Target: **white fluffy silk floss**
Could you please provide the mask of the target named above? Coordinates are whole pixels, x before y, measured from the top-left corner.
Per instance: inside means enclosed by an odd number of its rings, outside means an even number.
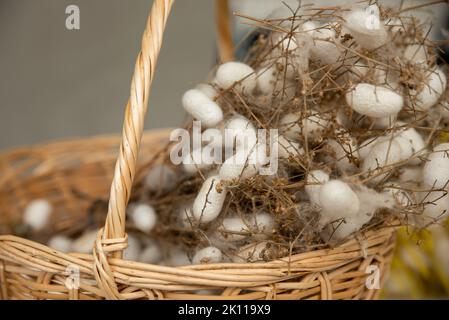
[[[39,231],[45,228],[48,224],[53,210],[53,206],[48,200],[44,199],[37,199],[30,202],[25,209],[23,216],[23,223],[29,227],[34,231]]]
[[[202,223],[207,223],[212,221],[218,217],[222,209],[227,193],[226,187],[220,184],[221,180],[219,176],[215,175],[210,177],[203,183],[197,196],[194,201],[192,210],[193,216],[196,220]]]
[[[424,184],[428,187],[432,187],[436,189],[440,189],[444,188],[449,190],[449,143],[443,143],[436,146],[433,151],[428,157],[428,161],[426,161],[423,170],[423,180]]]
[[[361,9],[352,10],[344,16],[344,26],[352,36],[358,45],[366,49],[371,50],[377,49],[387,43],[389,38],[385,27],[379,16],[379,8],[375,5],[371,5],[371,6]]]
[[[217,263],[221,262],[223,259],[222,251],[215,247],[209,246],[211,247],[206,247],[197,251],[193,257],[192,262],[194,264],[200,264]]]
[[[212,127],[216,126],[219,122],[223,120],[223,114],[222,110],[218,104],[211,99],[205,94],[201,91],[197,89],[190,89],[183,94],[182,100],[182,104],[184,109],[194,118],[199,121],[206,127]]]
[[[360,208],[360,202],[357,195],[346,182],[338,180],[331,180],[321,185],[319,196],[319,201],[322,209],[321,212],[320,223],[323,225],[329,222],[343,218],[354,217],[358,212]]]
[[[360,184],[354,191],[359,200],[359,209],[356,214],[346,217],[342,220],[336,221],[328,226],[326,231],[322,235],[324,240],[328,241],[332,239],[341,240],[360,230],[365,225],[370,222],[377,210],[381,208],[391,208],[393,204],[391,196],[379,193],[372,189],[367,188]]]
[[[253,68],[244,63],[232,61],[223,64],[218,67],[215,77],[214,82],[222,89],[226,90],[234,86],[238,89],[242,91],[246,96],[252,93],[256,86],[256,76],[255,72]]]
[[[410,105],[417,110],[421,111],[425,111],[429,109],[437,103],[443,93],[446,89],[447,84],[447,80],[445,74],[440,68],[436,68],[436,69],[429,72],[424,80],[424,84],[422,89],[417,92],[412,90],[410,93],[411,99]]]
[[[387,88],[366,83],[359,83],[352,88],[346,95],[346,102],[352,109],[360,114],[375,118],[382,118],[396,115],[403,108],[404,100],[401,95]]]
[[[322,185],[330,180],[329,175],[325,172],[322,170],[313,170],[307,175],[306,182],[305,190],[308,196],[311,203],[318,205],[320,205],[320,192]]]
[[[129,211],[129,215],[133,223],[136,228],[143,232],[148,233],[154,228],[158,220],[157,215],[155,209],[151,205],[143,203],[139,203],[130,207]]]

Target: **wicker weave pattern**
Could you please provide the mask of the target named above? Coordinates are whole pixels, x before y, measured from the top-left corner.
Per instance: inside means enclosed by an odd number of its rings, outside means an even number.
[[[43,197],[51,201],[56,208],[50,232],[55,232],[86,217],[89,201],[77,199],[75,191],[82,191],[94,198],[109,199],[109,209],[104,229],[100,230],[91,255],[61,253],[38,243],[13,236],[0,236],[0,299],[158,299],[163,298],[178,299],[371,299],[376,297],[378,290],[368,290],[365,285],[366,269],[370,264],[378,266],[383,280],[391,258],[394,241],[393,228],[384,228],[366,233],[363,239],[352,239],[337,248],[313,251],[270,262],[246,264],[214,264],[190,266],[175,268],[144,264],[121,259],[121,251],[126,248],[125,213],[138,163],[139,145],[143,145],[141,155],[146,159],[167,137],[167,132],[154,132],[141,138],[150,88],[166,22],[172,4],[172,0],[155,0],[142,41],[142,50],[137,60],[131,87],[131,96],[127,106],[118,159],[114,168],[115,157],[120,139],[107,137],[86,140],[70,141],[14,150],[0,155],[0,171],[4,174],[0,178],[0,234],[13,233],[14,222],[21,217],[24,208],[30,200]],[[68,289],[65,284],[69,274],[67,267],[78,267],[81,273],[80,286],[74,289]],[[210,294],[205,294],[202,289],[215,290]]]
[[[119,299],[159,298],[182,299],[298,299],[302,298],[317,299],[350,299],[355,298],[368,299],[376,297],[378,290],[368,290],[365,286],[367,265],[378,265],[383,279],[388,268],[394,243],[393,229],[385,228],[374,232],[367,233],[364,239],[352,240],[334,249],[314,251],[267,263],[202,265],[174,268],[150,265],[117,259],[108,259],[112,275],[111,280],[116,286]],[[8,227],[20,216],[29,199],[44,197],[52,201],[56,209],[50,232],[55,232],[82,219],[87,219],[86,212],[89,201],[82,201],[73,194],[73,190],[81,190],[101,199],[107,199],[108,187],[113,175],[115,158],[119,137],[93,139],[55,143],[26,149],[14,150],[0,156],[1,171],[5,173],[0,188],[2,233],[13,232]],[[92,299],[111,298],[110,293],[104,291],[95,278],[94,255],[61,253],[35,242],[12,236],[0,236],[0,289],[2,299]],[[144,135],[142,142],[142,159],[149,158],[152,152],[166,143],[168,131],[160,131]],[[68,290],[64,284],[68,275],[66,269],[69,265],[79,267],[82,279],[78,290]],[[221,296],[198,294],[200,289],[217,290]]]

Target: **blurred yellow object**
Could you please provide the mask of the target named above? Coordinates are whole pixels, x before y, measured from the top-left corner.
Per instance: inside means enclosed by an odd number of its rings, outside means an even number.
[[[418,232],[409,228],[405,227],[398,231],[396,252],[392,263],[392,267],[381,298],[390,299],[410,299],[449,298],[449,225],[447,221],[444,225],[434,225],[424,230]]]

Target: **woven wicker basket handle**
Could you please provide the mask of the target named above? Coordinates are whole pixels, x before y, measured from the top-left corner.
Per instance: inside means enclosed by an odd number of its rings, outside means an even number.
[[[125,236],[125,226],[126,208],[135,174],[140,142],[142,136],[150,89],[154,77],[155,69],[163,38],[163,34],[173,2],[172,0],[154,0],[143,35],[141,45],[141,50],[137,58],[131,84],[130,96],[126,108],[120,148],[110,192],[110,197],[107,216],[102,237],[103,240],[109,239],[112,247],[110,251],[115,251],[115,257],[120,257],[122,248],[121,243],[126,244],[126,239],[122,240]]]
[[[110,192],[110,197],[107,216],[102,236],[103,242],[109,239],[107,244],[116,257],[120,257],[125,241],[125,228],[126,208],[130,195],[132,185],[135,174],[140,142],[144,126],[144,122],[150,90],[159,53],[162,44],[163,34],[169,13],[174,0],[155,0],[151,9],[142,39],[142,48],[137,59],[131,85],[130,98],[127,105],[124,120],[121,145]],[[229,19],[229,9],[227,0],[217,0],[216,6],[217,26],[217,38],[220,60],[225,61],[233,59],[233,48]]]
[[[115,282],[113,273],[107,260],[111,254],[115,258],[121,258],[123,249],[127,247],[127,239],[125,231],[126,207],[129,199],[133,181],[136,171],[137,160],[144,124],[151,84],[154,76],[155,68],[162,43],[165,26],[174,0],[154,0],[142,39],[141,50],[137,58],[131,85],[130,97],[126,107],[121,143],[110,192],[108,211],[104,228],[99,231],[93,250],[94,262],[94,273],[97,283],[109,299],[120,299],[121,295]],[[218,46],[221,60],[229,60],[233,58],[233,49],[229,21],[229,15],[227,0],[217,0],[217,32]]]

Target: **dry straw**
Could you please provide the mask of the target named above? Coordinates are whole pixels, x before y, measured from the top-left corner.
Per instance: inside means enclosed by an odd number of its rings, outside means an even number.
[[[123,260],[122,253],[127,244],[125,225],[126,208],[137,172],[144,174],[150,165],[138,161],[139,148],[143,151],[140,155],[143,159],[151,158],[150,151],[163,148],[167,141],[168,131],[154,132],[142,136],[144,117],[165,26],[172,4],[172,0],[155,0],[142,39],[142,49],[138,56],[132,81],[130,99],[127,105],[118,161],[113,166],[119,139],[107,137],[63,142],[19,149],[4,153],[0,157],[0,169],[3,174],[0,180],[0,234],[20,234],[15,225],[30,199],[47,198],[55,207],[54,225],[48,227],[48,234],[64,230],[75,232],[85,226],[82,222],[96,217],[95,208],[109,201],[106,220],[96,239],[92,254],[62,253],[38,243],[15,236],[0,235],[0,294],[2,299],[294,299],[372,299],[378,296],[379,290],[369,289],[366,283],[369,267],[377,267],[380,273],[380,283],[384,281],[394,246],[394,224],[384,221],[335,248],[318,249],[296,254],[286,252],[285,257],[265,262],[239,264],[226,263],[170,267],[146,264]],[[222,59],[229,60],[229,30],[220,19],[219,39],[223,50]],[[79,286],[66,286],[71,276],[71,270],[80,270]],[[329,80],[326,85],[339,85]],[[307,87],[307,77],[302,79]]]

